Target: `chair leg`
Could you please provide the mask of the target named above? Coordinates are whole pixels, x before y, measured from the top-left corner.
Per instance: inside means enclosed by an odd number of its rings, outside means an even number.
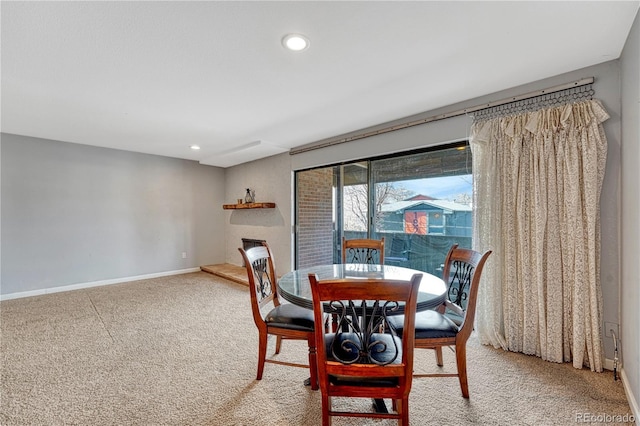
[[[328,414],[331,409],[331,397],[323,393],[322,398],[322,425],[325,426],[331,426],[332,421],[332,417]]]
[[[309,359],[310,379],[311,390],[316,390],[319,388],[318,383],[317,352],[316,354],[315,337],[312,333],[308,340]]]
[[[457,368],[461,390],[464,398],[469,398],[468,382],[467,378],[466,363],[466,344],[456,345],[456,360]]]
[[[398,423],[399,426],[409,426],[409,417],[408,400],[408,396],[398,401],[397,408],[397,412],[399,416]]]
[[[267,333],[259,333],[259,345],[258,362],[258,366],[256,379],[261,381],[263,373],[266,358],[267,342]]]
[[[437,365],[440,367],[444,366],[443,365],[443,356],[442,347],[435,347]]]
[[[281,349],[282,339],[282,337],[281,336],[277,336],[276,341],[275,354],[279,354]]]

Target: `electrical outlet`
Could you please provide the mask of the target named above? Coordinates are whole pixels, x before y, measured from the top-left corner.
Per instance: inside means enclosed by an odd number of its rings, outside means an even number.
[[[612,329],[615,334],[619,339],[619,325],[616,323],[609,322],[605,322],[604,324],[605,328],[605,336],[608,337],[613,337],[611,331]]]
[[[187,254],[186,252],[182,252],[182,258],[185,259],[187,258]]]

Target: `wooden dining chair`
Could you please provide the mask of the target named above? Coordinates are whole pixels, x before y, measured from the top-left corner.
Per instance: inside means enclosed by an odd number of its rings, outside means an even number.
[[[459,248],[455,243],[448,252],[444,265],[443,278],[448,284],[447,299],[435,310],[420,311],[416,314],[415,327],[415,348],[435,349],[437,365],[443,367],[442,347],[455,347],[457,373],[414,374],[414,377],[458,377],[463,397],[469,398],[466,364],[466,343],[473,329],[477,296],[481,276],[485,263],[491,253],[491,249],[482,254],[470,249]],[[400,318],[392,317],[390,321],[397,331],[399,335],[404,336],[403,325]],[[458,325],[448,315],[449,311],[455,314],[460,320]],[[466,305],[465,310],[460,305]]]
[[[353,239],[347,240],[344,236],[342,239],[342,263],[384,264],[384,236],[380,240],[372,239]]]
[[[254,322],[259,332],[258,366],[256,379],[261,380],[266,362],[283,365],[310,368],[310,384],[312,389],[318,389],[314,326],[314,316],[312,310],[288,303],[281,304],[277,292],[277,281],[274,264],[273,257],[267,244],[263,242],[263,246],[254,247],[245,251],[243,248],[238,248],[243,258],[247,270],[252,311]],[[275,354],[279,354],[283,339],[306,340],[309,348],[308,365],[284,362],[276,360],[266,359],[267,341],[269,335],[276,336]],[[274,306],[266,315],[262,316],[262,309],[270,303]]]
[[[414,338],[413,333],[417,296],[422,274],[415,274],[410,281],[382,279],[335,279],[319,281],[315,274],[309,274],[316,323],[321,325],[325,310],[338,318],[339,326],[335,331],[327,333],[321,326],[315,329],[318,365],[318,379],[322,396],[322,425],[330,425],[332,417],[339,416],[385,418],[397,419],[399,425],[409,425],[409,412],[408,401],[412,382]],[[332,397],[345,397],[378,399],[391,398],[395,412],[354,412],[335,409],[332,403]],[[399,306],[404,306],[406,315],[402,316],[404,330],[409,331],[406,338],[400,339],[388,324],[388,318],[398,311]],[[381,327],[387,332],[379,333]]]

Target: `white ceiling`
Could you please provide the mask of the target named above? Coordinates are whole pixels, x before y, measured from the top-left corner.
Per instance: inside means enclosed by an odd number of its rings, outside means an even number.
[[[301,145],[618,58],[640,5],[640,1],[562,2],[372,2],[255,2],[233,1],[199,2],[1,2],[1,123],[3,132],[187,159],[224,167],[282,152]],[[305,52],[285,52],[280,39],[289,32],[303,32],[312,42]],[[189,150],[191,144],[201,145],[200,151]]]

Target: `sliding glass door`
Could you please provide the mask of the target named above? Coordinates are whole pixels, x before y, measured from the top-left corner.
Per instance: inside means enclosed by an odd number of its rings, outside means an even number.
[[[327,167],[296,172],[296,268],[340,262],[342,238],[385,238],[385,263],[408,267],[436,274],[440,271],[449,247],[456,242],[463,247],[471,247],[472,205],[471,153],[466,142],[455,145],[406,154],[365,160]]]

